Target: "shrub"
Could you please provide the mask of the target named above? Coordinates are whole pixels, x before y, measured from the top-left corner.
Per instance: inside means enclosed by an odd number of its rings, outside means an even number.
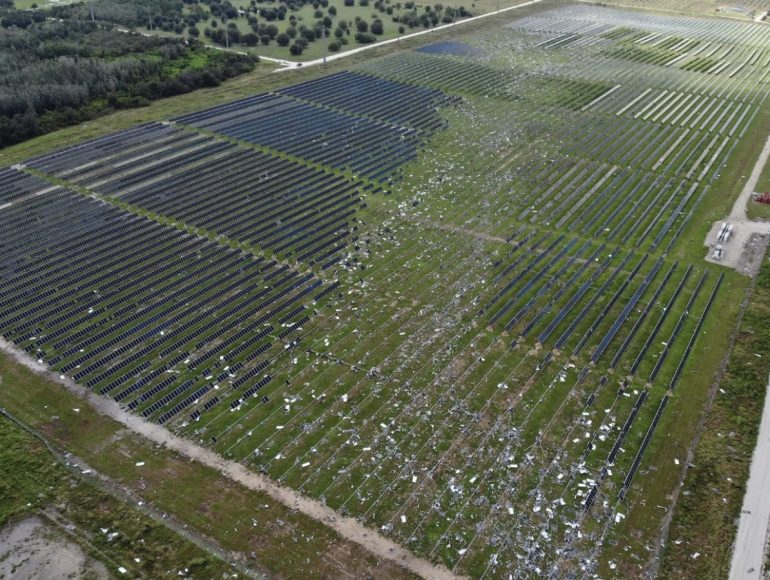
[[[365,32],[358,32],[355,36],[356,42],[363,44],[367,44],[376,42],[376,38],[373,34]]]

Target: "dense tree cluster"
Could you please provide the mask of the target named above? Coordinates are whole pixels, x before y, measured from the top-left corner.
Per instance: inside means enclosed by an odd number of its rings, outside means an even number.
[[[188,92],[200,87],[217,85],[223,80],[253,69],[255,59],[237,54],[208,50],[199,43],[121,32],[89,21],[44,19],[39,17],[37,12],[15,10],[6,6],[0,10],[0,148],[69,125],[93,118],[114,109],[141,106],[155,99]]]

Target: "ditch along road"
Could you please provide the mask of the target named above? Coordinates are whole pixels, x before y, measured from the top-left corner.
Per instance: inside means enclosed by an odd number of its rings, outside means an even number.
[[[323,58],[307,61],[294,61],[263,56],[259,55],[261,61],[276,63],[281,67],[272,72],[278,72],[321,65],[337,60],[368,50],[395,43],[408,39],[445,30],[517,9],[539,3],[544,0],[531,0],[529,1],[451,23],[385,40],[355,48],[344,52],[331,54]],[[210,45],[211,48],[222,50],[229,50],[243,54],[247,53]]]
[[[743,502],[736,541],[734,548],[729,578],[732,580],[761,578],[770,521],[770,503],[767,496],[770,489],[770,384],[768,384],[757,444],[753,455],[747,487]],[[737,223],[738,228],[759,226],[761,233],[770,233],[770,224],[750,221],[746,215],[746,206],[750,199],[760,175],[770,156],[770,136],[769,136],[757,161],[750,177],[737,200],[728,219],[732,223]]]
[[[215,469],[233,481],[250,489],[266,493],[273,499],[331,528],[344,538],[360,545],[378,558],[394,562],[414,574],[430,580],[440,580],[458,578],[444,566],[438,566],[416,555],[353,518],[340,515],[331,508],[278,483],[261,474],[251,471],[238,462],[227,460],[212,451],[173,434],[160,425],[149,422],[125,410],[113,400],[101,396],[50,370],[4,339],[0,337],[0,351],[12,356],[14,360],[37,373],[61,385],[87,402],[98,412],[120,423],[132,431],[157,444],[162,445],[207,467]]]

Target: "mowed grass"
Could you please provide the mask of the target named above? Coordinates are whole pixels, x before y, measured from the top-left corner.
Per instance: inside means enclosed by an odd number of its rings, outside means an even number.
[[[267,57],[297,61],[306,61],[313,60],[336,53],[328,49],[328,44],[336,40],[333,33],[340,21],[348,21],[350,33],[343,36],[349,43],[341,46],[337,52],[345,52],[365,45],[356,41],[356,18],[360,18],[370,24],[377,18],[383,22],[383,33],[376,36],[378,42],[434,28],[418,26],[411,28],[402,23],[394,22],[395,18],[408,12],[404,7],[396,8],[396,2],[392,2],[393,14],[378,11],[371,2],[366,6],[361,6],[357,0],[354,6],[346,6],[342,0],[331,0],[328,6],[335,6],[337,15],[328,15],[328,8],[319,7],[325,16],[332,18],[333,24],[326,43],[322,37],[310,43],[299,56],[292,55],[288,46],[281,48],[274,39],[267,45],[260,43],[252,47],[242,44],[234,43],[229,47],[234,50]],[[474,16],[498,11],[505,8],[522,4],[514,0],[478,0],[474,2],[455,1],[441,4],[446,7],[458,8],[462,6]],[[275,25],[281,34],[290,26],[289,17],[293,16],[297,19],[296,28],[303,25],[312,29],[316,21],[315,10],[312,4],[307,4],[297,11],[288,11],[286,19],[269,22],[259,19],[263,23]],[[219,46],[203,34],[205,27],[212,28],[210,19],[202,22],[198,25],[200,32],[199,40],[210,46]],[[241,35],[252,32],[247,20],[243,17],[232,20]],[[173,37],[185,37],[171,32],[140,27],[142,33]],[[424,8],[433,4],[416,2],[417,15],[422,14]],[[235,6],[243,8],[249,5],[248,0],[240,0],[233,3]],[[273,5],[258,3],[257,8],[273,8]],[[440,21],[436,27],[452,23]],[[404,28],[403,34],[399,30],[400,26]],[[222,27],[222,23],[218,21],[217,26]],[[458,18],[458,22],[464,19]]]
[[[765,221],[770,220],[770,204],[761,203],[750,199],[747,204],[747,216],[751,219]]]
[[[377,18],[383,22],[383,34],[377,36],[378,41],[397,37],[399,26],[405,26],[406,34],[423,29],[421,28],[410,29],[404,25],[392,22],[397,11],[392,15],[378,11],[371,2],[368,6],[362,6],[357,2],[353,7],[345,6],[343,0],[333,0],[328,3],[337,9],[336,16],[328,15],[328,8],[319,7],[325,16],[329,16],[332,20],[333,24],[325,45],[323,38],[317,39],[309,44],[298,58],[290,53],[289,46],[280,47],[274,39],[267,45],[259,44],[253,48],[242,44],[234,44],[230,46],[237,50],[266,57],[305,61],[320,58],[325,54],[332,55],[333,51],[328,50],[328,44],[336,40],[333,33],[340,21],[347,21],[349,33],[344,36],[349,43],[341,47],[340,52],[361,46],[355,39],[357,17],[370,24]],[[316,10],[312,4],[305,4],[299,11],[287,11],[285,20],[263,21],[267,24],[272,24],[278,27],[279,33],[284,32],[290,26],[289,17],[294,16],[297,21],[296,27],[305,26],[312,29],[317,19],[314,15]],[[241,35],[252,32],[247,20],[243,18],[232,19]],[[199,39],[206,44],[215,45],[212,41],[203,35],[204,27],[211,27],[210,21],[199,24],[201,34]],[[258,4],[258,8],[274,8],[274,5]],[[248,5],[248,1],[233,4],[243,7]],[[144,28],[142,32],[155,33]],[[219,21],[218,26],[223,26]]]
[[[387,562],[379,562],[356,544],[341,540],[338,535],[324,526],[274,501],[264,494],[246,489],[230,481],[214,470],[204,467],[146,441],[123,429],[118,423],[99,414],[84,401],[50,380],[35,374],[3,354],[0,358],[0,404],[33,428],[42,433],[59,449],[73,453],[101,473],[138,496],[158,510],[168,513],[197,532],[211,539],[223,549],[235,553],[249,566],[273,575],[289,578],[315,577],[334,578],[349,574],[388,578],[408,577],[401,568]],[[5,513],[18,512],[18,505],[37,492],[40,477],[47,477],[47,471],[33,472],[25,486],[32,490],[11,498]],[[2,461],[3,469],[15,470],[14,463]],[[17,452],[13,461],[22,461]]]

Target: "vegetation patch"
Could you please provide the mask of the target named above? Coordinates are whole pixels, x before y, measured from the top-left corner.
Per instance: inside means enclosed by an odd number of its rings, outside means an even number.
[[[127,503],[67,469],[41,442],[5,416],[0,416],[0,527],[27,514],[38,514],[70,533],[89,552],[116,575],[121,567],[132,574],[155,578],[176,577],[180,574],[194,578],[212,578],[230,574],[231,567]]]

